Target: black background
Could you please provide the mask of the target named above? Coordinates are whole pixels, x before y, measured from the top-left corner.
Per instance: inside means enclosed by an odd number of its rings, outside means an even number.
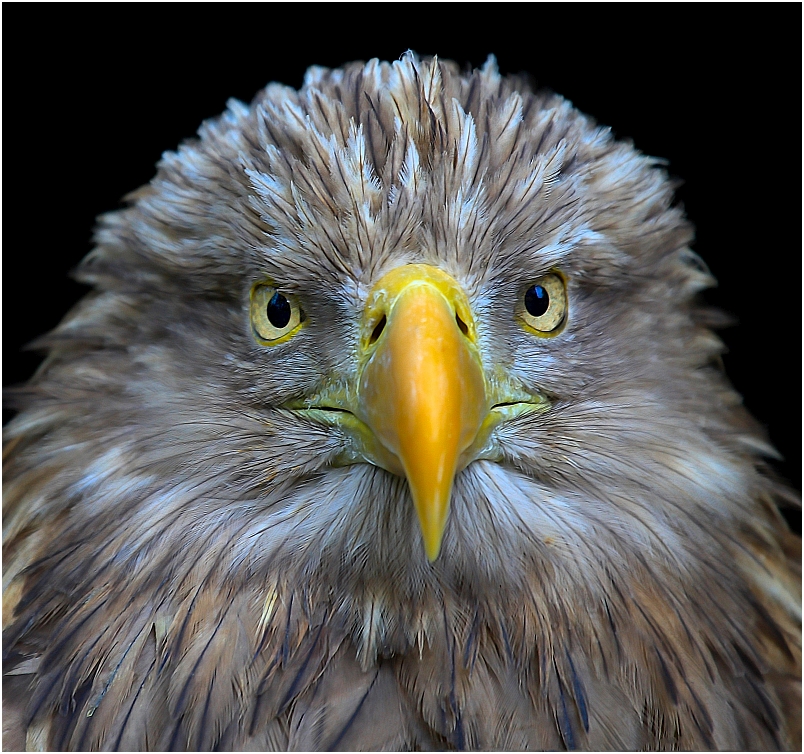
[[[85,290],[66,275],[90,249],[95,216],[121,206],[120,197],[151,179],[160,155],[194,134],[202,120],[220,114],[230,96],[247,101],[270,80],[298,87],[309,64],[333,67],[354,59],[395,59],[408,49],[478,67],[493,52],[503,73],[527,72],[537,86],[551,88],[646,153],[669,159],[669,172],[685,181],[677,195],[697,229],[695,247],[721,284],[705,298],[735,316],[739,324],[719,332],[729,349],[724,359],[728,374],[785,458],[776,468],[795,488],[801,489],[801,5],[635,5],[447,4],[303,4],[62,6],[6,5],[4,71],[3,384],[27,380],[41,357],[19,349],[32,338],[54,326]],[[799,512],[789,512],[792,525],[800,527]]]

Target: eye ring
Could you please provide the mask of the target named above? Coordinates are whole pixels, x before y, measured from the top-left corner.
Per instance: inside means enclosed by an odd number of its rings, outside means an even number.
[[[517,317],[526,330],[541,337],[553,337],[561,332],[567,317],[568,304],[565,279],[558,272],[552,272],[538,278],[529,285],[519,298],[516,309]]]
[[[250,295],[250,319],[253,333],[256,340],[262,345],[273,346],[285,342],[295,335],[305,322],[305,316],[295,296],[279,291],[275,286],[265,283],[258,283],[252,287]]]

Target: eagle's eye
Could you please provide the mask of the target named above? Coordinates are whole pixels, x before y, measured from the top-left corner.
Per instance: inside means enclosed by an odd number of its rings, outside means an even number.
[[[551,337],[557,335],[566,319],[567,309],[567,297],[565,283],[562,277],[555,273],[550,273],[539,278],[528,287],[522,297],[517,308],[517,315],[528,330],[538,335]]]
[[[254,286],[251,291],[250,304],[250,316],[253,332],[257,340],[263,345],[275,345],[284,342],[294,335],[301,327],[305,319],[304,314],[294,296],[282,293],[270,285],[261,283]]]

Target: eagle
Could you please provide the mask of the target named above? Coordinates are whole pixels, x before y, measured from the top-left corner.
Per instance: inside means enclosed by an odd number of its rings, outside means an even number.
[[[4,748],[75,750],[800,749],[800,545],[778,510],[797,498],[766,465],[773,450],[722,372],[716,315],[699,298],[714,279],[690,246],[694,236],[660,160],[643,155],[558,96],[499,73],[493,59],[475,71],[408,53],[397,61],[310,68],[300,90],[272,83],[248,105],[236,100],[175,152],[165,153],[151,182],[128,196],[126,207],[100,218],[93,249],[75,274],[93,289],[39,345],[49,353],[31,382],[7,394],[17,413],[4,435]]]

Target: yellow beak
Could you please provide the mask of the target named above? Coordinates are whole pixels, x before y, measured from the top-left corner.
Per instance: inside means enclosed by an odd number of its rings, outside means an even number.
[[[366,304],[363,335],[364,360],[360,377],[358,402],[360,417],[391,457],[388,466],[406,476],[420,522],[426,555],[433,562],[438,556],[446,523],[454,475],[470,460],[460,457],[475,440],[489,408],[483,371],[475,342],[474,320],[464,292],[453,278],[436,267],[416,264],[400,267],[385,275],[373,289]]]

